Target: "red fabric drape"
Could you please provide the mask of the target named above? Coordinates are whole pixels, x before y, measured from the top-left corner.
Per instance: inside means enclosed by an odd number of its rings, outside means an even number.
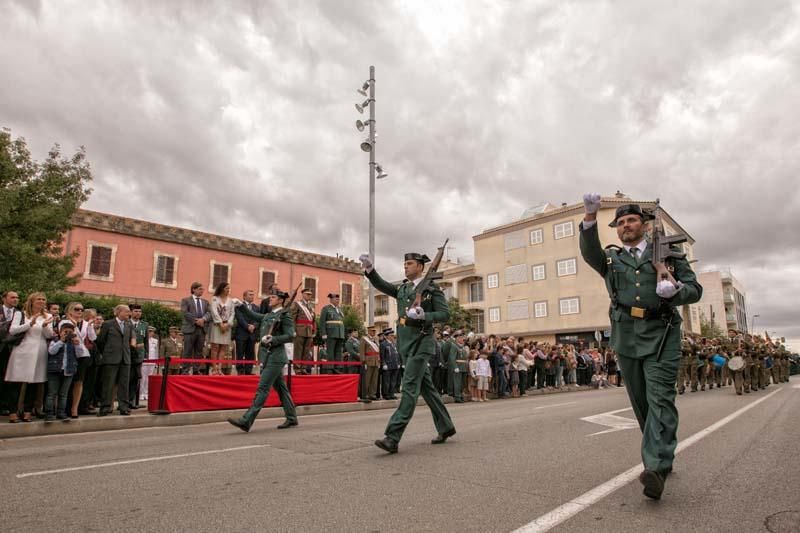
[[[250,406],[258,384],[259,376],[251,375],[238,376],[170,375],[167,379],[167,387],[165,409],[170,412],[181,412],[238,409],[245,409]],[[291,394],[296,405],[357,402],[359,377],[355,374],[291,376]],[[162,375],[150,375],[149,380],[148,411],[158,410],[162,383]],[[273,407],[280,405],[277,395],[272,389],[264,406]]]

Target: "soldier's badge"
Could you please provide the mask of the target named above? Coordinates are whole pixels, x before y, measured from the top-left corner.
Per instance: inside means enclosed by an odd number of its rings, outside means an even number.
[[[612,263],[613,262],[611,257],[607,257],[607,265],[611,265]]]

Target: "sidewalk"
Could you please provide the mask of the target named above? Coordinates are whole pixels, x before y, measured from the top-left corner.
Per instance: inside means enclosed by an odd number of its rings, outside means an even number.
[[[178,426],[223,422],[229,417],[241,415],[245,409],[175,413],[167,415],[151,415],[144,409],[132,410],[130,416],[111,415],[103,417],[85,415],[75,420],[63,421],[59,420],[47,423],[41,420],[25,423],[9,424],[4,419],[0,426],[0,440],[21,437],[142,428]],[[389,409],[398,407],[399,400],[380,400],[369,403],[348,403],[301,405],[296,407],[298,416]],[[535,396],[594,390],[590,387],[567,386],[561,390],[529,390],[526,396]],[[258,418],[283,418],[284,414],[281,407],[263,408]],[[443,396],[445,403],[452,403],[453,399],[448,396]],[[426,405],[421,397],[417,405]],[[507,398],[499,401],[509,401],[513,399]]]

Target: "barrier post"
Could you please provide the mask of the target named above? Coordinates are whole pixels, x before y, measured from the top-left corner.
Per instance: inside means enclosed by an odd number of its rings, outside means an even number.
[[[169,373],[170,365],[170,361],[171,357],[166,354],[165,359],[164,371],[162,374],[162,379],[160,395],[159,400],[159,405],[157,410],[152,412],[153,414],[160,415],[166,415],[171,413],[165,409],[165,404],[167,389],[167,381]]]

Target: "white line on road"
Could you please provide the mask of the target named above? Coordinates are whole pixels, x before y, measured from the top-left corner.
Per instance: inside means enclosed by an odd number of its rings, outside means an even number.
[[[636,465],[606,482],[541,516],[528,524],[517,529],[512,533],[534,533],[545,532],[569,519],[637,478],[642,469],[642,465]],[[732,421],[757,405],[765,401],[783,389],[780,388],[749,404],[680,442],[675,453],[679,453]]]
[[[268,444],[261,444],[214,450],[210,450],[172,455],[151,457],[128,460],[103,463],[74,467],[17,474],[16,478],[23,478],[68,472],[100,468],[123,465],[172,459],[212,454],[267,447],[271,446]]]
[[[575,404],[579,402],[572,401],[574,402],[568,402],[552,404],[535,407],[534,410],[549,408],[562,406]]]

